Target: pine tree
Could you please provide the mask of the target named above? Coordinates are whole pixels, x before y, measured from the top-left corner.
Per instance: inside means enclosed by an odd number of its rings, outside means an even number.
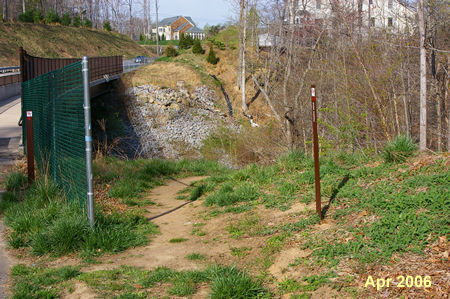
[[[205,52],[206,51],[202,48],[200,40],[196,39],[194,42],[193,49],[192,47],[192,52],[195,54],[204,54]]]
[[[217,64],[219,60],[216,56],[212,45],[210,46],[210,50],[206,60],[207,60],[207,62],[214,65]]]

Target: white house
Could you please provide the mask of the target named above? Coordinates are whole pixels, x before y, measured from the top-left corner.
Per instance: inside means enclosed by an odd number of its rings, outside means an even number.
[[[362,19],[362,23],[364,27],[381,28],[391,29],[400,32],[410,31],[411,25],[415,18],[415,10],[401,0],[312,0],[295,0],[295,16],[293,17],[289,12],[289,8],[286,6],[287,17],[286,22],[293,23],[301,23],[303,18],[309,18],[313,20],[320,20],[323,24],[327,25],[327,21],[334,13],[335,3],[349,11],[354,11],[356,16],[360,10]]]
[[[182,34],[188,35],[195,39],[199,39],[201,40],[205,39],[205,34],[203,30],[198,28],[194,22],[191,17],[186,16],[177,16],[164,19],[158,24],[158,28],[154,28],[152,31],[153,34],[159,33],[158,34],[161,39],[164,35],[165,40],[179,40]]]

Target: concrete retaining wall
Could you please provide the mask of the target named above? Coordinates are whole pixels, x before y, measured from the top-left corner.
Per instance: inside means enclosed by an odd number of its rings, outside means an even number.
[[[21,84],[19,83],[13,83],[15,84],[3,85],[5,86],[0,86],[0,101],[3,101],[8,99],[14,96],[20,95],[21,91]]]

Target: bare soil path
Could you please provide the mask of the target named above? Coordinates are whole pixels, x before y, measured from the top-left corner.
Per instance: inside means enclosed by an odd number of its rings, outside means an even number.
[[[158,225],[161,233],[154,238],[149,245],[142,247],[132,249],[120,254],[105,256],[101,258],[102,264],[92,266],[86,271],[92,271],[116,268],[121,265],[137,266],[147,269],[153,269],[159,266],[165,266],[177,270],[196,269],[202,267],[203,262],[187,260],[186,255],[193,253],[198,253],[207,257],[216,255],[227,250],[227,245],[214,243],[215,244],[204,243],[202,238],[191,234],[200,212],[205,209],[200,202],[193,202],[181,208],[151,221]],[[202,179],[205,177],[191,177],[178,180],[171,180],[164,186],[157,187],[150,193],[148,198],[156,204],[147,208],[148,212],[147,217],[153,217],[177,207],[184,203],[184,201],[176,199],[178,192],[184,189],[191,183]],[[171,243],[170,239],[183,238],[188,240],[178,243]]]

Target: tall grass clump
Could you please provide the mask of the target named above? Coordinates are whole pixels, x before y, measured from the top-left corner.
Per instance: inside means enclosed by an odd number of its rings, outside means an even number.
[[[405,162],[407,157],[413,156],[417,149],[416,145],[412,139],[404,135],[400,135],[392,141],[387,143],[383,151],[383,157],[386,163]]]
[[[9,236],[9,244],[15,248],[25,247],[30,248],[31,252],[36,255],[50,254],[57,256],[81,251],[86,255],[92,255],[107,252],[119,252],[131,247],[145,244],[149,241],[146,235],[157,232],[156,226],[149,222],[136,211],[106,215],[98,208],[94,228],[90,227],[85,213],[78,201],[68,201],[53,182],[46,178],[40,178],[26,192],[22,201],[10,200],[3,210],[5,222],[11,229]]]
[[[11,192],[16,192],[20,190],[24,187],[27,180],[27,178],[23,173],[19,172],[13,172],[6,176],[4,184],[6,191]]]
[[[269,297],[269,293],[262,285],[259,281],[256,281],[249,277],[246,272],[242,272],[234,267],[225,267],[218,266],[210,268],[211,290],[210,298],[214,299],[237,298],[260,298]]]

